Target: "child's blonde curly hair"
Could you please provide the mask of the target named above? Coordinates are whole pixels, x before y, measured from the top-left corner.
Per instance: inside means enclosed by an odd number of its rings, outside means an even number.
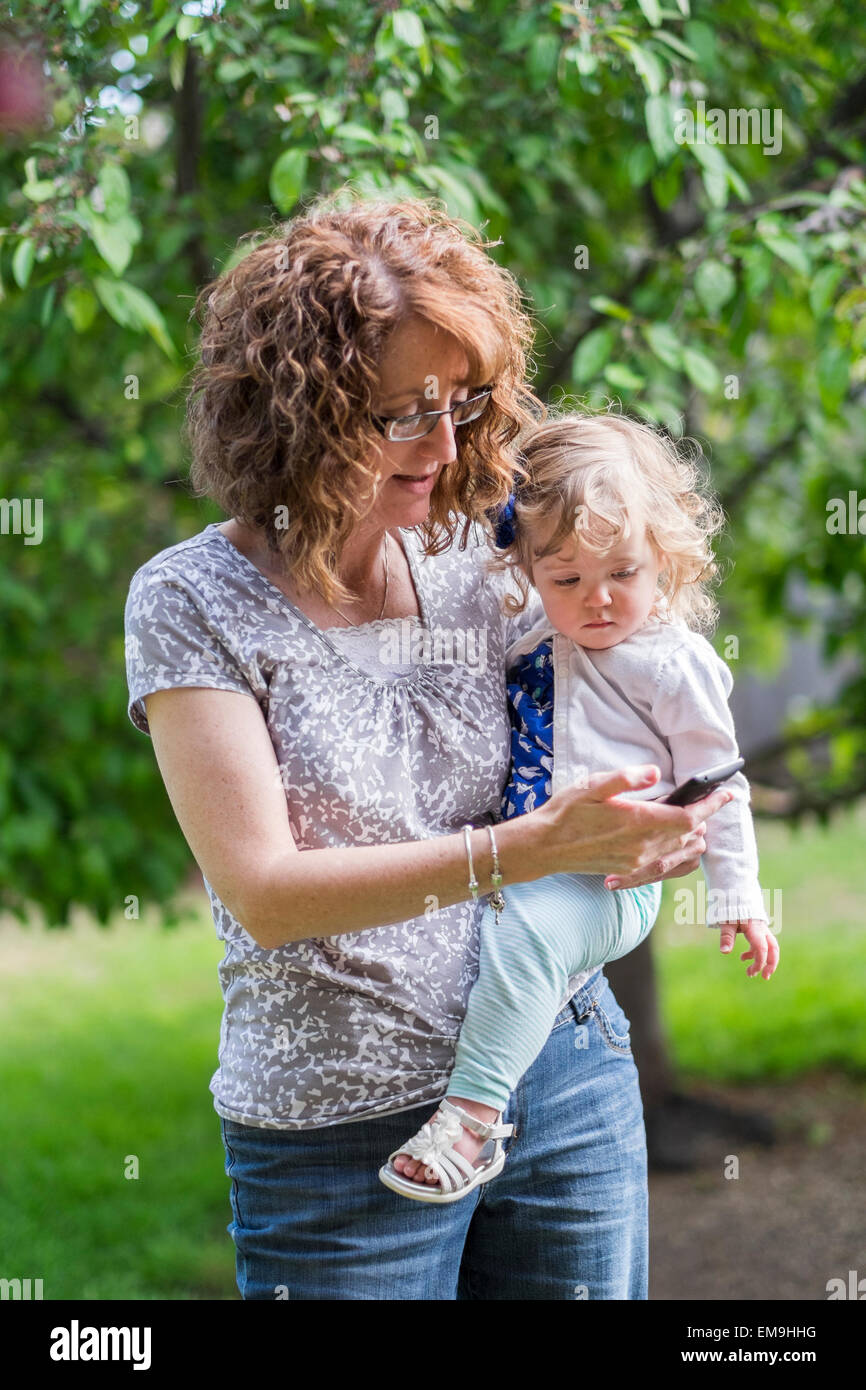
[[[490,571],[513,571],[522,599],[506,594],[503,605],[511,616],[525,610],[535,561],[557,552],[570,536],[597,553],[605,553],[632,533],[635,518],[643,518],[650,543],[665,562],[651,616],[680,619],[693,629],[709,634],[715,626],[720,612],[709,587],[721,577],[708,540],[725,526],[725,518],[701,470],[702,451],[695,441],[676,441],[651,426],[616,413],[609,406],[604,411],[549,411],[543,423],[533,426],[518,440],[512,544],[497,549]],[[541,549],[536,542],[549,532],[554,529]],[[695,443],[696,453],[690,456],[685,443]]]

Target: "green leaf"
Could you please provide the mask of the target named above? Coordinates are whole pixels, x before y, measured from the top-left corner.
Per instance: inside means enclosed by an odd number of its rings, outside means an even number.
[[[626,157],[625,166],[630,185],[634,188],[643,186],[651,177],[655,168],[655,157],[651,148],[645,141],[633,144]]]
[[[556,35],[548,32],[542,32],[537,34],[530,45],[526,60],[533,90],[537,90],[554,79],[557,69],[561,49],[560,42]]]
[[[315,40],[296,35],[279,33],[279,47],[285,50],[300,53],[322,55],[324,46],[322,40]]]
[[[695,275],[694,284],[698,298],[709,314],[716,316],[721,308],[731,299],[736,289],[736,278],[731,269],[720,261],[710,259],[702,262]]]
[[[441,165],[419,165],[415,172],[416,177],[427,186],[442,193],[449,211],[474,223],[480,220],[479,208],[468,182],[460,170],[453,170]]]
[[[221,84],[231,84],[243,77],[250,71],[249,61],[233,58],[222,60],[217,71],[217,81]]]
[[[664,30],[658,30],[653,36],[654,39],[663,42],[677,53],[693,62],[699,62],[699,55],[689,46],[676,36]]]
[[[819,269],[814,276],[809,291],[809,301],[813,315],[817,318],[821,317],[829,310],[836,289],[845,272],[844,266],[837,264],[827,264]]]
[[[642,326],[642,333],[655,356],[665,365],[675,370],[679,370],[682,365],[682,346],[675,332],[669,324],[661,322],[653,322]]]
[[[700,20],[691,20],[685,27],[685,33],[688,44],[697,52],[701,66],[709,71],[717,67],[716,39],[716,33],[709,24]]]
[[[117,164],[104,164],[100,170],[98,178],[98,185],[102,192],[104,201],[104,215],[107,221],[114,222],[126,214],[130,206],[131,194],[130,181],[125,169]]]
[[[672,161],[652,177],[651,184],[653,194],[660,207],[665,210],[671,207],[682,191],[682,160]]]
[[[76,333],[83,333],[90,327],[96,315],[98,308],[98,303],[93,293],[86,287],[82,285],[71,285],[62,299],[62,308],[70,320]]]
[[[24,196],[34,202],[41,203],[48,201],[55,192],[53,180],[38,180],[33,182],[28,182],[23,185],[21,190]]]
[[[178,44],[171,47],[169,55],[169,76],[172,87],[175,91],[180,91],[183,85],[186,60],[186,50],[182,45]]]
[[[182,41],[186,41],[202,27],[202,21],[200,17],[183,14],[178,21],[176,31],[177,38]]]
[[[638,0],[640,8],[649,24],[655,27],[659,26],[662,21],[662,15],[659,0]]]
[[[618,44],[628,53],[637,72],[644,82],[649,92],[653,94],[659,94],[664,84],[664,71],[658,58],[649,48],[643,47],[624,37],[617,39]]]
[[[728,199],[728,181],[726,176],[714,170],[704,168],[702,172],[702,180],[710,202],[713,207],[721,209],[726,207]]]
[[[604,370],[604,378],[617,389],[626,391],[639,390],[645,385],[645,378],[635,372],[627,365],[623,363],[613,363],[606,366]]]
[[[23,238],[19,241],[12,258],[12,271],[14,280],[22,290],[27,287],[35,260],[35,243],[28,238]]]
[[[688,147],[702,168],[702,180],[712,206],[724,209],[728,200],[728,181],[729,167],[725,158],[718,147],[698,142]]]
[[[40,312],[40,326],[46,328],[50,322],[56,291],[56,283],[52,283],[48,286],[42,301]]]
[[[425,35],[423,26],[418,16],[411,10],[396,10],[392,16],[393,33],[395,37],[415,50],[420,49],[425,43]]]
[[[609,360],[615,339],[615,329],[610,325],[602,325],[592,330],[581,339],[574,354],[572,364],[572,379],[579,384],[583,384],[596,377]]]
[[[807,276],[810,274],[810,263],[808,255],[800,243],[787,234],[770,231],[762,231],[759,225],[757,230],[761,241],[777,256],[794,269]]]
[[[738,197],[745,201],[751,200],[751,195],[749,187],[736,169],[730,164],[727,165],[727,176],[729,184]]]
[[[822,406],[827,410],[835,413],[848,388],[850,372],[850,355],[845,347],[836,343],[830,343],[820,351],[817,367],[817,378]]]
[[[743,262],[746,268],[745,286],[747,297],[751,300],[758,300],[769,284],[772,277],[772,260],[768,251],[760,243],[744,249],[743,256]]]
[[[694,386],[703,392],[709,394],[718,390],[721,383],[721,377],[715,365],[710,358],[696,348],[684,347],[682,351],[682,364],[687,376]]]
[[[94,287],[100,300],[113,319],[123,327],[147,331],[169,357],[177,357],[176,349],[168,333],[163,316],[154,302],[146,293],[124,281],[111,281],[103,277],[95,277]]]
[[[475,166],[464,166],[463,176],[467,183],[474,189],[478,199],[486,208],[497,212],[504,218],[508,219],[511,215],[508,206],[494,190],[482,171]]]
[[[308,159],[306,151],[298,149],[286,149],[278,158],[272,168],[269,181],[269,192],[272,201],[281,213],[286,214],[295,206],[303,190],[306,178]]]
[[[696,141],[688,146],[696,159],[703,168],[711,172],[715,172],[727,177],[728,167],[727,161],[721,150],[717,145],[705,143],[702,139],[696,139]]]
[[[76,29],[80,29],[100,2],[100,0],[66,0],[65,8],[70,23]]]
[[[96,213],[92,213],[90,219],[90,235],[101,257],[116,275],[122,274],[131,259],[133,247],[140,239],[141,229],[136,219],[126,215],[113,222]]]
[[[647,131],[655,154],[660,163],[666,163],[678,150],[673,134],[673,114],[668,94],[655,94],[647,97],[645,104],[645,116]]]
[[[341,140],[347,140],[367,145],[379,147],[381,142],[376,133],[365,127],[353,122],[339,124],[333,132],[334,137]]]
[[[568,61],[574,62],[581,76],[591,76],[596,70],[598,66],[598,58],[596,54],[577,45],[569,45],[563,52],[563,57]]]
[[[395,120],[405,120],[408,116],[408,105],[405,95],[398,88],[390,87],[382,91],[379,98],[380,107],[384,120],[389,123]]]
[[[590,297],[589,305],[595,312],[600,313],[626,321],[632,318],[631,310],[603,295]]]

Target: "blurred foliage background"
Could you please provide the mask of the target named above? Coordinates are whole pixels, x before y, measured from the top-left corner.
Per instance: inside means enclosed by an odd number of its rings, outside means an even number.
[[[189,313],[196,290],[241,251],[239,237],[299,211],[316,193],[344,186],[439,198],[502,243],[492,252],[520,278],[538,322],[536,389],[552,401],[568,390],[595,403],[615,395],[626,409],[701,439],[732,525],[723,550],[732,561],[720,633],[737,636],[739,669],[770,671],[783,657],[788,635],[817,621],[791,590],[795,579],[819,605],[825,653],[852,657],[850,683],[829,709],[807,700],[751,772],[787,793],[766,806],[767,814],[825,813],[860,796],[866,786],[866,596],[863,534],[828,529],[828,503],[862,487],[864,445],[866,24],[859,4],[624,1],[585,5],[435,0],[410,6],[361,0],[96,3],[92,0],[18,0],[0,5],[2,107],[0,266],[0,492],[13,506],[3,527],[0,608],[6,653],[2,671],[0,907],[26,914],[30,902],[60,925],[78,901],[106,922],[128,893],[167,903],[190,863],[147,744],[125,719],[122,610],[130,573],[155,552],[219,517],[186,494],[181,397],[196,345]],[[676,143],[678,111],[756,109],[781,132],[781,149],[768,143]],[[28,545],[14,531],[14,498],[43,501],[43,543]]]

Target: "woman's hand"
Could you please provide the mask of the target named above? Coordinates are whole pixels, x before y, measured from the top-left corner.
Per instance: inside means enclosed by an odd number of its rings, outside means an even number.
[[[525,818],[541,826],[538,848],[551,866],[545,872],[603,873],[609,888],[631,888],[669,877],[685,876],[697,869],[706,846],[704,835],[707,819],[734,797],[732,790],[720,788],[691,806],[677,807],[647,800],[616,799],[620,793],[650,786],[660,779],[660,769],[654,765],[633,766],[613,772],[590,774],[587,787],[568,787],[557,793],[542,808]]]

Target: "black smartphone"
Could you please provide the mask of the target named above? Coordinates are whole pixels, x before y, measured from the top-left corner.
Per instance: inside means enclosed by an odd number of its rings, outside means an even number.
[[[744,767],[744,760],[740,758],[733,762],[721,765],[696,774],[669,794],[656,798],[659,802],[678,806],[686,806],[702,799],[710,793],[715,787],[731,777]]]

